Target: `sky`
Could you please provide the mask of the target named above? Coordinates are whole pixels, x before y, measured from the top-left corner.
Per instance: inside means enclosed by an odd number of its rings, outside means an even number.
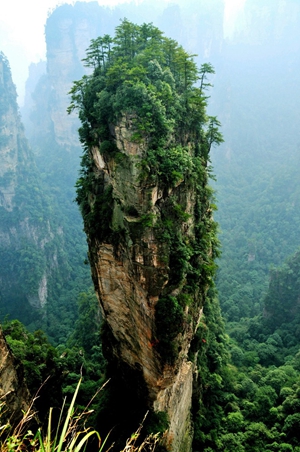
[[[0,49],[6,56],[10,63],[14,83],[16,84],[19,97],[19,104],[22,105],[24,96],[25,84],[28,74],[28,67],[31,62],[37,62],[45,59],[45,53],[44,26],[48,16],[57,5],[65,3],[74,3],[73,0],[1,0],[0,9]],[[238,12],[245,0],[224,0],[226,5],[225,8],[225,19],[224,30],[225,34],[229,36],[234,25]],[[100,5],[113,6],[117,4],[128,2],[132,0],[97,0]],[[172,0],[159,0],[167,3]],[[137,2],[140,0],[133,0]]]

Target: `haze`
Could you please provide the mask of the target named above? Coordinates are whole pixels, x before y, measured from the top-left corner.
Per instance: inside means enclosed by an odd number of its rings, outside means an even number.
[[[17,91],[19,96],[19,104],[22,105],[24,96],[25,83],[28,76],[28,67],[31,62],[37,62],[45,59],[45,55],[46,49],[44,37],[44,28],[47,17],[56,6],[66,3],[73,4],[71,0],[62,1],[52,0],[29,0],[25,2],[22,0],[12,0],[8,2],[1,2],[0,9],[0,48],[9,60],[12,71],[13,80],[17,87]],[[238,14],[245,0],[224,0],[226,5],[224,19],[224,35],[230,36],[234,29]],[[128,0],[99,0],[98,4],[112,7],[118,4],[131,2]],[[169,0],[154,0],[161,5],[162,1],[169,4]],[[180,0],[175,3],[185,3]]]

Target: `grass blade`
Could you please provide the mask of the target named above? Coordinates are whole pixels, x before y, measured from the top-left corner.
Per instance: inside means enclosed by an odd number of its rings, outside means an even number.
[[[97,434],[97,436],[99,436],[97,432],[95,431],[90,431],[80,440],[79,444],[75,447],[74,452],[79,452],[85,443],[88,441],[89,437],[95,434]]]
[[[79,389],[81,382],[81,378],[78,383],[74,394],[69,408],[67,414],[62,431],[60,437],[59,443],[57,448],[57,452],[61,452],[63,443],[65,441],[65,437],[68,429],[69,424],[72,414],[75,402]]]

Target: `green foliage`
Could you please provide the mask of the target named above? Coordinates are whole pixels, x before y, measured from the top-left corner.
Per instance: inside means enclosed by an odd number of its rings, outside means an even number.
[[[163,434],[169,427],[169,421],[168,416],[166,412],[158,412],[150,411],[147,415],[146,421],[145,425],[146,433],[148,432],[149,434],[154,433],[158,433]]]
[[[141,163],[150,169],[149,176],[155,177],[163,185],[167,187],[174,187],[185,179],[192,176],[194,167],[193,160],[187,147],[177,146],[175,147],[168,147],[167,149],[159,148],[155,150],[148,150],[146,159]]]
[[[14,111],[16,114],[18,109],[16,99],[16,92],[15,85],[12,83],[10,66],[7,58],[1,50],[0,55],[1,72],[0,95],[0,123],[2,126],[3,115],[8,112],[10,105]]]
[[[81,211],[85,221],[85,230],[89,232],[92,236],[96,234],[101,237],[102,240],[106,239],[112,234],[112,206],[113,208],[112,190],[112,186],[107,186],[102,193],[93,195],[95,186],[93,180],[80,178],[77,182],[77,201],[80,205]],[[93,196],[93,202],[91,202],[89,198]]]
[[[17,320],[4,323],[2,327],[5,337],[15,356],[20,359],[24,367],[26,382],[33,397],[39,390],[39,397],[35,403],[41,420],[46,418],[50,405],[55,408],[60,406],[64,394],[70,401],[75,390],[79,378],[83,376],[81,388],[77,398],[77,405],[83,409],[97,392],[98,388],[104,383],[104,374],[105,362],[103,357],[100,336],[100,316],[98,302],[94,293],[91,291],[80,295],[78,303],[78,319],[73,333],[68,342],[68,346],[60,345],[55,348],[50,344],[43,331],[28,332],[24,326]],[[91,404],[92,409],[98,411],[98,399]],[[90,418],[90,424],[95,423],[96,412]]]
[[[298,303],[299,292],[300,252],[298,252],[288,259],[282,268],[275,269],[271,270],[269,288],[266,296],[264,300],[264,305],[266,312],[266,316],[269,317],[269,322],[267,318],[265,322],[270,324],[272,330],[279,327],[283,324],[292,323],[296,326],[300,313]]]
[[[2,328],[8,344],[16,357],[20,359],[24,367],[26,382],[33,397],[40,389],[40,396],[36,401],[36,405],[42,419],[46,416],[49,406],[60,406],[62,395],[61,388],[63,380],[62,371],[62,364],[57,351],[48,341],[44,333],[39,330],[33,333],[29,333],[19,321],[15,320],[3,324]],[[49,378],[49,381],[43,386],[41,385]]]
[[[156,306],[156,331],[158,343],[157,350],[165,361],[171,364],[173,364],[178,355],[178,346],[174,340],[182,329],[183,319],[183,310],[175,297],[169,296],[164,298],[160,298]]]
[[[88,292],[79,294],[78,305],[78,318],[75,325],[74,331],[68,341],[68,346],[83,347],[85,354],[90,358],[93,353],[93,348],[101,345],[100,338],[100,332],[101,318],[99,304],[98,300],[94,292],[91,288]]]
[[[153,227],[154,221],[156,219],[156,215],[152,213],[148,213],[141,216],[140,217],[140,222],[143,228],[152,227]]]
[[[203,93],[203,76],[213,72],[212,67],[201,69],[199,78],[197,68],[190,55],[185,52],[175,41],[165,38],[159,30],[151,24],[135,25],[125,19],[116,30],[116,35],[113,40],[107,36],[93,40],[87,52],[86,62],[95,69],[92,76],[84,76],[80,81],[75,82],[71,91],[72,99],[69,112],[77,108],[82,122],[81,136],[84,146],[97,144],[97,139],[103,140],[107,139],[108,124],[119,120],[125,111],[135,114],[133,120],[140,137],[148,140],[150,149],[155,150],[169,142],[171,137],[178,142],[184,141],[186,134],[200,137],[199,131],[207,122],[207,131],[202,130],[201,142],[210,145],[219,144],[221,137],[217,130],[218,123],[216,118],[207,119],[204,110],[206,99]],[[202,87],[198,88],[193,86],[198,79],[202,79]]]
[[[82,449],[86,450],[86,445],[89,439],[93,435],[98,436],[99,443],[101,442],[100,437],[97,432],[86,428],[82,431],[78,431],[78,425],[80,425],[80,417],[74,416],[74,407],[81,381],[79,380],[63,423],[61,432],[59,434],[57,428],[54,439],[52,437],[52,412],[50,409],[48,424],[47,435],[45,439],[42,436],[40,430],[38,430],[37,437],[41,451],[47,450],[48,452],[52,451],[61,452],[66,449],[69,452],[78,452]],[[105,443],[105,442],[99,450],[101,452]],[[67,449],[64,448],[67,443]]]
[[[0,318],[20,319],[31,331],[43,328],[53,344],[65,343],[72,330],[77,317],[76,302],[79,293],[91,285],[90,269],[82,263],[86,257],[86,246],[82,228],[82,221],[77,207],[73,202],[75,192],[73,188],[77,175],[80,150],[72,148],[67,151],[58,146],[51,131],[45,131],[43,120],[47,116],[48,100],[47,91],[50,87],[45,77],[39,82],[34,97],[39,102],[35,114],[34,138],[30,149],[25,138],[16,100],[16,94],[7,60],[1,54],[0,59],[1,63],[0,110],[4,114],[0,114],[1,146],[5,145],[2,134],[6,136],[10,148],[9,155],[15,166],[14,171],[6,171],[0,181],[0,189],[12,183],[11,192],[13,198],[12,209],[0,208],[0,225],[1,233],[5,239],[1,241],[1,249],[0,276],[2,281],[0,307]],[[7,119],[6,113],[13,115],[14,121]],[[33,147],[37,155],[33,155]]]
[[[203,312],[196,337],[196,344],[192,342],[191,353],[196,353],[197,367],[200,372],[200,376],[194,395],[193,408],[193,412],[195,428],[193,450],[206,450],[205,447],[212,447],[212,450],[218,450],[216,443],[224,422],[225,407],[235,403],[235,398],[232,392],[232,381],[231,368],[229,365],[229,357],[227,349],[228,338],[225,334],[223,320],[221,316],[220,309],[218,302],[212,290],[209,298],[204,306]]]
[[[209,434],[200,436],[201,440],[213,445],[213,450],[228,450],[230,444],[241,450],[250,451],[270,450],[268,451],[297,450],[299,443],[296,425],[300,424],[298,418],[299,406],[299,380],[297,335],[298,335],[297,318],[287,323],[285,317],[290,312],[283,310],[282,321],[279,322],[280,316],[276,311],[274,306],[280,309],[280,297],[289,291],[293,294],[293,278],[297,284],[297,254],[290,259],[285,267],[273,273],[273,278],[279,277],[270,281],[270,290],[265,298],[269,301],[267,317],[259,316],[252,319],[244,319],[239,322],[231,322],[229,326],[231,358],[236,367],[230,368],[231,395],[223,406],[223,422],[218,425],[216,434],[218,441]],[[274,299],[273,313],[275,321],[271,321],[272,299]],[[289,309],[293,307],[293,295],[291,301],[286,297],[287,302],[290,302]],[[294,273],[289,271],[292,266],[296,269]],[[238,422],[236,428],[232,421]]]
[[[110,241],[115,247],[124,240],[124,236],[138,236],[145,228],[153,228],[154,234],[164,250],[161,259],[169,265],[170,273],[169,281],[162,304],[173,299],[168,295],[174,287],[186,284],[188,293],[194,294],[206,291],[208,286],[212,286],[216,267],[214,260],[218,253],[218,241],[216,237],[216,225],[212,217],[213,191],[208,187],[209,171],[209,153],[213,145],[218,145],[222,140],[217,119],[206,115],[206,76],[214,72],[210,64],[203,65],[199,73],[192,56],[187,53],[174,41],[164,37],[161,31],[151,24],[136,25],[124,19],[116,30],[115,38],[103,37],[92,41],[87,53],[85,63],[94,69],[93,74],[75,82],[71,90],[71,102],[68,112],[78,109],[81,122],[80,137],[85,150],[82,159],[81,176],[77,183],[77,198],[83,217],[86,231],[90,237],[97,237],[97,241]],[[115,139],[110,127],[125,120],[132,135],[131,140],[135,143],[148,143],[136,165],[139,171],[140,182],[144,189],[155,185],[163,192],[164,206],[154,213],[152,204],[141,207],[148,210],[137,217],[139,224],[135,222],[133,227],[126,229],[122,222],[116,222],[113,218],[123,207],[124,200],[120,200],[120,194],[95,173],[91,150],[93,146],[98,148],[105,161],[113,158],[113,165],[121,166],[127,157],[120,158],[115,146]],[[181,190],[192,191],[195,206],[190,213],[182,203]],[[182,231],[182,225],[195,217],[195,237],[185,237]],[[194,85],[200,80],[200,88]],[[168,195],[174,189],[174,196]]]

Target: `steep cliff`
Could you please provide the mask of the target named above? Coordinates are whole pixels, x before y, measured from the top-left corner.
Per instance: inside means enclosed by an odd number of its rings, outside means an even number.
[[[70,5],[64,5],[61,10],[56,10],[48,19],[46,27],[47,59],[47,75],[52,94],[48,107],[56,142],[69,150],[72,145],[78,146],[78,138],[76,132],[78,125],[77,117],[65,115],[68,104],[68,98],[66,94],[69,92],[73,80],[83,76],[83,66],[81,60],[90,40],[93,35],[90,25],[85,14],[78,15],[74,14],[74,8]]]
[[[34,100],[33,115],[33,121],[27,120],[30,129],[30,123],[45,120],[36,114],[38,109],[42,109],[47,118],[48,124],[38,134],[44,133],[44,137],[48,135],[50,130],[57,145],[63,148],[64,152],[74,152],[74,148],[79,147],[77,131],[79,125],[78,118],[74,115],[66,115],[69,99],[68,93],[74,80],[80,78],[87,71],[82,61],[91,39],[97,37],[100,32],[104,33],[112,31],[111,21],[114,15],[111,10],[100,6],[95,2],[86,3],[77,1],[75,5],[65,4],[55,9],[47,20],[45,31],[47,50],[47,70],[45,75],[40,79],[38,91],[42,91],[44,95],[37,97],[37,93],[33,93]],[[112,21],[117,22],[116,17]],[[31,107],[28,102],[27,108]]]
[[[53,245],[54,235],[49,222],[50,213],[46,198],[41,191],[41,187],[31,150],[28,146],[20,119],[16,101],[16,92],[12,80],[8,62],[4,55],[0,53],[0,153],[1,157],[0,180],[0,246],[1,254],[0,273],[1,291],[0,295],[1,315],[9,314],[14,315],[19,312],[21,318],[31,315],[31,307],[38,308],[43,308],[47,302],[48,282],[49,276],[57,265],[57,249]]]
[[[214,72],[209,64],[201,66],[200,77],[192,59],[175,41],[165,38],[157,28],[146,24],[139,27],[125,20],[116,30],[115,40],[107,36],[93,40],[87,54],[86,63],[94,69],[93,75],[84,77],[73,85],[71,111],[78,108],[81,121],[80,137],[85,149],[77,192],[88,240],[92,275],[105,321],[103,332],[103,345],[113,386],[119,395],[115,398],[116,410],[137,420],[148,408],[155,413],[165,413],[169,424],[164,440],[165,447],[173,451],[190,451],[192,438],[191,407],[195,366],[188,358],[190,344],[197,329],[208,289],[212,284],[215,267],[213,260],[217,254],[216,226],[212,217],[212,193],[208,185],[210,147],[222,141],[216,118],[205,116],[206,99],[204,91],[207,74]],[[128,423],[128,419],[117,419],[120,424]],[[199,78],[200,88],[193,85]]]
[[[9,421],[13,425],[21,419],[24,411],[28,409],[30,401],[30,396],[24,380],[24,372],[21,363],[12,355],[0,328],[0,400],[4,405],[1,411],[1,425],[4,425],[4,421]]]

